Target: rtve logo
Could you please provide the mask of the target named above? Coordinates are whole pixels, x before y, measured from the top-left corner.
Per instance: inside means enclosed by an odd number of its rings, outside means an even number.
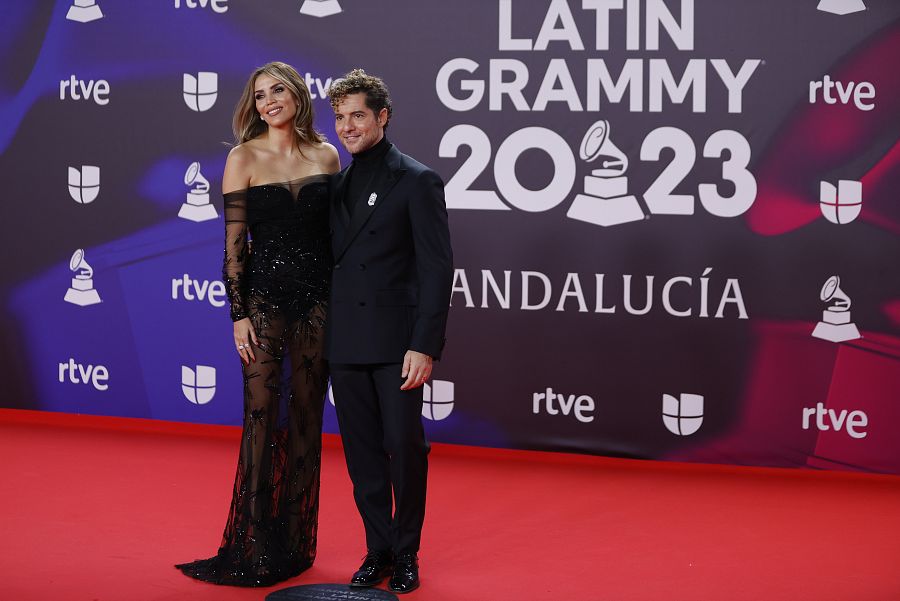
[[[440,380],[433,380],[431,384],[425,383],[423,389],[423,403],[422,414],[427,420],[438,421],[448,418],[454,409],[454,398],[455,386],[453,382]]]
[[[333,78],[329,77],[323,80],[309,72],[305,72],[304,77],[312,99],[318,99],[316,98],[326,99],[328,91],[333,81]]]
[[[820,11],[839,15],[844,15],[866,10],[866,6],[863,0],[821,0],[816,8]]]
[[[588,423],[594,420],[595,402],[591,396],[571,394],[567,396],[562,393],[556,393],[549,387],[543,392],[533,394],[533,414],[540,414],[542,410],[551,415],[561,414],[565,416],[572,415],[578,422]]]
[[[325,17],[334,15],[343,12],[338,0],[303,0],[300,10],[301,14],[317,17]]]
[[[217,280],[212,281],[206,280],[198,280],[192,279],[190,275],[185,273],[181,278],[172,278],[171,298],[174,300],[183,299],[187,301],[208,301],[213,307],[221,307],[225,305],[226,291],[223,281]]]
[[[100,189],[100,168],[96,166],[82,165],[80,169],[72,166],[68,166],[68,188],[71,198],[79,204],[88,204],[94,201],[98,197]]]
[[[102,106],[107,105],[109,101],[110,86],[107,80],[101,79],[96,81],[92,80],[85,81],[78,79],[74,73],[69,79],[60,80],[60,90],[59,94],[60,100],[66,100],[67,96],[73,100],[85,100],[92,99],[95,104]]]
[[[186,399],[190,402],[197,405],[203,405],[208,403],[213,399],[216,389],[216,372],[215,368],[210,366],[198,365],[194,368],[182,365],[181,370],[182,391]]]
[[[663,422],[668,430],[674,434],[681,436],[688,436],[697,432],[703,423],[704,399],[702,395],[682,393],[679,398],[667,394],[663,394],[663,405],[662,414]]]
[[[66,15],[66,19],[77,22],[84,23],[100,19],[103,17],[102,11],[95,0],[73,0],[73,4],[69,9]]]
[[[187,73],[183,74],[183,97],[185,102],[190,109],[197,112],[203,112],[208,110],[216,103],[217,95],[218,75],[214,72],[198,72],[196,76]]]
[[[825,409],[824,403],[818,402],[815,408],[803,408],[803,417],[802,426],[805,431],[811,428],[811,418],[815,415],[815,427],[820,431],[828,431],[832,429],[837,432],[845,429],[848,435],[855,439],[865,438],[868,434],[864,429],[868,424],[868,417],[863,411],[857,410],[849,412],[845,409],[837,413],[832,409]]]
[[[846,84],[831,79],[829,75],[825,75],[821,81],[811,81],[809,85],[809,104],[816,104],[821,89],[821,98],[826,104],[833,105],[839,102],[844,105],[848,105],[852,101],[856,108],[862,111],[870,111],[875,108],[874,100],[876,96],[875,86],[869,82],[850,82]],[[836,91],[836,97],[831,93]],[[872,100],[872,102],[865,101]]]
[[[215,12],[219,14],[227,12],[228,8],[227,4],[228,0],[174,0],[174,7],[177,9],[184,7],[189,9],[210,7]]]
[[[109,377],[109,369],[102,365],[93,365],[89,364],[85,365],[75,362],[74,358],[69,358],[67,362],[63,362],[59,363],[58,378],[60,383],[89,384],[95,389],[99,391],[106,391],[109,387],[108,383]]]

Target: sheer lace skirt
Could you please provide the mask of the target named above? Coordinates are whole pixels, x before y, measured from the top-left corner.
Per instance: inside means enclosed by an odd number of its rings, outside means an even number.
[[[249,314],[260,344],[254,348],[256,361],[243,367],[244,393],[244,417],[241,443],[231,505],[221,545],[216,556],[176,566],[189,576],[212,583],[244,586],[265,586],[294,576],[311,566],[315,558],[319,494],[322,416],[328,377],[328,368],[323,353],[326,307],[323,302],[310,310],[303,318],[289,323],[282,313],[251,297],[248,302]]]

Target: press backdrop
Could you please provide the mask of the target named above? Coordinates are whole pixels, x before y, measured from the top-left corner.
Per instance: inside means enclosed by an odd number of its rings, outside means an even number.
[[[314,98],[317,126],[337,145],[325,91],[331,79],[357,66],[385,78],[395,102],[388,137],[402,150],[436,169],[445,180],[455,256],[455,275],[446,352],[425,395],[428,433],[433,441],[646,458],[783,466],[806,466],[900,473],[900,203],[900,77],[900,4],[892,0],[457,0],[449,3],[414,0],[64,0],[6,4],[0,31],[0,141],[4,226],[0,352],[4,407],[226,424],[240,423],[241,381],[220,277],[223,240],[221,180],[233,109],[248,74],[264,61],[285,60],[306,76]],[[332,407],[327,408],[326,430],[337,431]]]

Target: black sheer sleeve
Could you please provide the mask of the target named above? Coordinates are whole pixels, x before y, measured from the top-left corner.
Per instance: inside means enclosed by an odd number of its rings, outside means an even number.
[[[223,277],[230,305],[230,314],[232,321],[238,321],[248,317],[243,283],[245,263],[248,258],[247,189],[224,194],[225,243],[223,269]]]

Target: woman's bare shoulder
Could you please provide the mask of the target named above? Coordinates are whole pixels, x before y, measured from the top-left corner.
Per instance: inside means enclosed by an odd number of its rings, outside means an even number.
[[[258,157],[261,151],[258,138],[255,138],[234,146],[229,152],[228,160],[240,163],[249,163],[255,161]]]
[[[321,167],[324,172],[330,173],[334,173],[340,170],[340,161],[337,149],[326,140],[310,146],[311,154],[311,158]]]
[[[256,162],[257,152],[253,147],[252,140],[233,147],[229,152],[226,161],[223,177],[223,191],[230,191],[244,189],[248,187]]]

